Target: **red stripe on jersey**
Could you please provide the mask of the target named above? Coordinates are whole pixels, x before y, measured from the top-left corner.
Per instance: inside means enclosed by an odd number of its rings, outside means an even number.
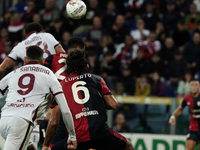
[[[116,137],[126,142],[126,138],[120,134],[115,132],[111,129],[110,128],[110,133]]]
[[[64,92],[58,92],[52,95],[55,96]]]
[[[20,150],[22,150],[26,139],[30,129],[32,123],[30,122],[29,121],[29,125],[26,132],[25,136],[19,149]]]
[[[49,144],[49,148],[50,146],[51,150],[54,144],[50,143],[52,144]]]
[[[102,91],[102,95],[107,95],[111,93],[111,92],[107,86],[104,80],[103,79],[102,77],[101,79],[101,83]]]
[[[91,140],[89,130],[89,128],[87,116],[81,115],[80,114],[85,112],[85,109],[84,104],[81,104],[77,103],[74,99],[74,95],[72,94],[78,94],[78,98],[82,99],[81,91],[77,91],[73,93],[72,90],[73,90],[72,87],[73,84],[78,81],[77,78],[77,74],[72,74],[74,75],[71,75],[61,82],[61,83],[63,90],[64,94],[73,117],[75,130],[76,134],[77,142],[80,142],[87,141]],[[76,116],[78,115],[79,117]],[[74,90],[76,90],[75,88]]]
[[[47,62],[43,63],[48,65],[50,63]]]
[[[185,96],[185,101],[188,107],[189,107],[190,117],[191,117],[189,129],[191,131],[198,131],[198,123],[197,119],[196,119],[192,116],[196,114],[192,111],[194,108],[194,101],[191,95],[192,94],[189,94]]]

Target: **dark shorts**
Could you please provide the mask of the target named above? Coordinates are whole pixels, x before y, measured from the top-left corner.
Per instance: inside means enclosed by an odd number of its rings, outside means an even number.
[[[187,135],[187,140],[192,140],[197,142],[198,144],[200,141],[200,131],[189,131],[189,133]]]
[[[93,148],[93,149],[102,150],[124,150],[125,147],[127,142],[125,137],[117,133],[110,129],[111,130],[107,132],[107,134],[100,137],[94,140],[86,141],[82,142],[78,142],[78,146],[76,150],[87,150]],[[53,150],[67,150],[66,139],[64,139],[58,142],[53,144],[52,149]]]

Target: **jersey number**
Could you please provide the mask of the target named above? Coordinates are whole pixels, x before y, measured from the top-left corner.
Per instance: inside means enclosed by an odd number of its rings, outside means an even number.
[[[83,104],[87,102],[90,98],[90,94],[88,88],[84,86],[86,83],[87,82],[82,81],[78,81],[74,83],[73,84],[71,88],[72,88],[73,97],[76,103],[81,104]],[[82,91],[84,94],[84,98],[79,98],[78,93],[80,91]],[[79,86],[80,85],[82,86]]]
[[[17,92],[21,95],[25,95],[31,92],[33,88],[35,80],[35,76],[32,74],[25,74],[21,76],[18,81],[18,86],[22,89],[26,89],[24,90],[17,90]],[[29,83],[28,84],[24,84],[23,82],[25,77],[30,78]]]
[[[58,70],[55,74],[55,75],[57,78],[57,79],[61,80],[65,79],[65,76],[61,75],[61,73],[63,73],[67,68],[66,63],[66,59],[64,58],[60,59],[57,61],[61,64],[62,63],[64,63],[64,66]]]

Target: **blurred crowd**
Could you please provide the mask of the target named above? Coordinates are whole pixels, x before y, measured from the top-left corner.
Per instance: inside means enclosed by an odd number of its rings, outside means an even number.
[[[15,45],[19,42],[26,38],[23,28],[30,22],[39,22],[44,27],[45,31],[51,33],[61,44],[66,51],[68,40],[73,36],[78,36],[83,38],[87,46],[86,50],[91,73],[97,74],[103,77],[114,94],[126,95],[170,97],[183,96],[189,93],[189,81],[194,78],[200,80],[200,0],[84,0],[87,6],[87,12],[84,18],[79,20],[74,20],[69,18],[66,12],[66,5],[69,0],[18,0],[17,3],[10,2],[9,8],[4,11],[1,17],[0,28],[0,62],[5,59]],[[20,59],[10,68],[8,72],[20,66],[24,63]]]

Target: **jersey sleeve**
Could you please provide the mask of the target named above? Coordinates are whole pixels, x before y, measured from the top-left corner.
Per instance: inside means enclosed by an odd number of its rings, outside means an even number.
[[[104,96],[105,95],[112,95],[111,91],[110,91],[105,82],[102,77],[101,79],[101,85],[102,93],[100,93]]]
[[[49,43],[53,45],[52,46],[56,47],[59,43],[55,38],[54,36],[49,33],[46,33],[46,41],[47,39]]]
[[[186,98],[182,99],[181,106],[183,109],[186,105],[187,107],[187,104],[185,100],[185,99]]]
[[[44,66],[48,67],[50,70],[52,65],[53,59],[53,55],[49,55],[51,56],[48,56],[45,60]]]
[[[22,50],[20,44],[18,44],[18,45],[14,47],[8,56],[10,58],[14,60],[15,62],[19,56],[20,51]]]
[[[62,87],[61,86],[59,82],[56,77],[50,69],[51,77],[51,82],[50,80],[51,84],[51,87],[50,88],[53,95],[54,96],[56,96],[58,94],[63,93]]]
[[[54,96],[51,102],[50,107],[50,108],[54,108],[57,104],[58,105],[55,99],[55,98]]]
[[[11,73],[4,77],[0,82],[0,97],[2,97],[8,88],[8,81],[12,72]]]

